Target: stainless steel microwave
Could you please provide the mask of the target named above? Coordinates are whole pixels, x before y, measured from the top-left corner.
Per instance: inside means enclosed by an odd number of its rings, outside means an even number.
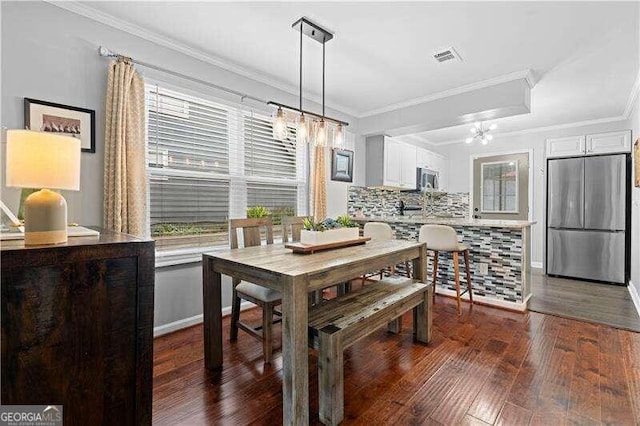
[[[425,189],[439,190],[439,172],[432,170],[424,168],[417,168],[417,180],[416,178],[417,186],[416,190],[421,191]]]

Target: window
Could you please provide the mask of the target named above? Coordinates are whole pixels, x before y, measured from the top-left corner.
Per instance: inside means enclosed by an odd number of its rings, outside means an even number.
[[[518,213],[518,161],[483,163],[481,169],[481,209],[483,213]]]
[[[242,107],[213,102],[153,85],[147,85],[146,92],[150,230],[158,251],[168,254],[181,252],[198,253],[216,246],[228,246],[228,219],[245,217],[247,208],[259,205],[267,208],[274,223],[278,225],[283,215],[295,215],[306,210],[306,159],[304,149],[295,145],[295,129],[291,128],[290,137],[285,142],[272,139],[271,118]],[[197,260],[200,256],[190,256],[189,261]]]

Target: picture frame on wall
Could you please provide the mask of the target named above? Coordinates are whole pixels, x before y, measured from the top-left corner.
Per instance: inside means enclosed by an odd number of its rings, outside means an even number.
[[[336,149],[332,149],[332,157],[331,180],[352,183],[353,181],[353,160],[354,152],[350,150]]]
[[[633,154],[633,158],[635,174],[634,178],[635,186],[636,187],[640,188],[640,137],[635,141],[634,145]]]
[[[36,131],[50,132],[73,137],[81,140],[81,148],[82,152],[95,153],[95,110],[71,106],[50,102],[28,98],[24,98],[24,120],[25,128]]]

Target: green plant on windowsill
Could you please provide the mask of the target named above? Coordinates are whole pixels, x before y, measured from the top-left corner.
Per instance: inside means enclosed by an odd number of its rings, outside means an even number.
[[[271,213],[266,207],[257,205],[259,206],[248,207],[247,212],[247,217],[250,218],[263,218],[268,216],[272,214]]]
[[[157,236],[168,236],[187,235],[200,234],[206,232],[206,229],[189,223],[183,224],[162,223],[160,224],[156,224],[152,226],[152,235]]]

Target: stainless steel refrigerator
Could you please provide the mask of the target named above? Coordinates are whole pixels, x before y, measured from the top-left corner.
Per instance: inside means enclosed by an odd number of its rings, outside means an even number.
[[[628,247],[627,238],[628,170],[629,166],[626,154],[609,155],[548,160],[547,237],[547,274],[621,284],[625,284],[627,279],[627,255]]]

